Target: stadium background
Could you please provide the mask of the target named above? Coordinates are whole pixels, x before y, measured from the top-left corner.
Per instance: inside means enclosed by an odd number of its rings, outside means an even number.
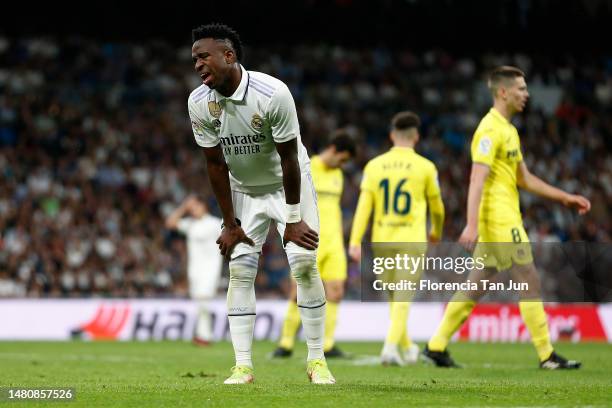
[[[375,4],[346,0],[327,2],[311,0],[289,6],[283,2],[233,2],[231,6],[190,2],[151,6],[131,5],[116,1],[94,4],[15,6],[25,17],[2,22],[0,46],[0,298],[185,298],[187,293],[185,268],[186,250],[183,239],[163,228],[163,218],[190,192],[205,194],[213,211],[218,213],[207,182],[203,154],[194,142],[186,109],[187,94],[199,84],[190,60],[190,29],[210,21],[223,21],[238,30],[245,45],[244,66],[279,77],[289,85],[298,106],[303,140],[311,155],[317,152],[333,129],[346,126],[359,143],[358,159],[347,168],[342,208],[347,239],[364,162],[388,148],[388,119],[399,110],[413,109],[423,118],[422,139],[416,150],[437,163],[447,214],[444,240],[456,240],[464,224],[469,167],[469,141],[478,121],[491,103],[484,79],[487,69],[502,63],[517,65],[527,72],[531,96],[526,112],[516,119],[528,165],[533,172],[559,187],[588,196],[594,205],[590,215],[580,218],[561,207],[522,193],[522,208],[531,241],[553,242],[575,240],[610,243],[612,190],[612,64],[607,23],[612,15],[612,1],[573,1],[561,8],[547,0],[467,1],[383,1]],[[272,238],[265,247],[256,284],[258,298],[282,299],[287,293],[287,263],[278,241]],[[359,299],[359,269],[351,263],[346,299]]]

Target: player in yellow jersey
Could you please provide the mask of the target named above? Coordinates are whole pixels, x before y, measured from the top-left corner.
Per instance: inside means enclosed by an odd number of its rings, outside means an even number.
[[[557,201],[584,214],[590,210],[590,202],[582,196],[570,194],[552,186],[530,173],[523,159],[518,132],[510,121],[514,114],[522,112],[529,97],[524,73],[516,67],[504,66],[493,69],[488,80],[494,101],[493,107],[480,123],[474,135],[471,147],[472,165],[467,207],[467,224],[458,241],[469,251],[475,250],[475,255],[488,254],[483,270],[472,270],[468,279],[473,282],[483,279],[491,279],[498,271],[509,270],[513,280],[529,283],[529,290],[521,293],[519,308],[538,355],[541,368],[553,369],[580,368],[580,362],[569,361],[555,353],[550,340],[547,321],[541,298],[539,277],[534,265],[527,235],[524,229],[520,212],[518,187],[545,198]],[[447,346],[451,337],[468,317],[479,299],[484,295],[484,291],[458,292],[448,304],[441,322],[423,352],[424,357],[438,366],[449,367],[457,366],[448,353]]]
[[[335,345],[334,336],[337,319],[339,304],[344,294],[344,287],[347,276],[347,264],[344,243],[342,223],[342,213],[340,203],[343,190],[344,179],[341,167],[355,156],[355,144],[351,137],[344,130],[338,130],[332,135],[331,139],[320,155],[311,158],[311,171],[317,196],[320,222],[319,245],[317,252],[317,266],[324,284],[327,302],[325,320],[324,354],[326,358],[345,357],[344,353]],[[273,357],[291,357],[297,331],[300,325],[300,317],[296,300],[296,283],[292,281],[292,291],[278,347],[273,353]]]
[[[440,240],[444,221],[444,208],[437,178],[437,170],[433,163],[415,152],[414,148],[419,138],[418,128],[420,124],[419,116],[411,112],[400,112],[392,119],[390,136],[393,146],[391,150],[371,160],[365,167],[361,184],[361,191],[350,238],[349,254],[354,261],[359,262],[361,258],[361,243],[372,211],[374,212],[371,242],[376,243],[417,243],[436,242]],[[409,302],[391,293],[391,322],[381,355],[381,362],[386,365],[401,365],[417,362],[419,350],[417,345],[412,343],[408,335],[406,326],[409,312]],[[428,206],[432,225],[428,235],[426,230],[427,213]],[[423,245],[417,245],[421,251]]]

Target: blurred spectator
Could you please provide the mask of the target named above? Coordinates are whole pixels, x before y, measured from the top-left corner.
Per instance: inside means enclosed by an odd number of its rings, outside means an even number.
[[[189,192],[205,196],[213,213],[218,213],[208,185],[203,154],[194,142],[186,109],[187,94],[200,83],[192,68],[189,45],[178,49],[162,41],[139,45],[124,43],[101,44],[78,38],[60,40],[0,38],[0,199],[0,297],[79,296],[140,297],[185,296],[186,243],[164,229],[163,219]],[[521,135],[527,163],[535,174],[565,189],[587,195],[593,202],[593,211],[584,218],[523,192],[522,203],[526,225],[534,240],[582,240],[610,242],[612,182],[612,59],[547,58],[541,55],[484,55],[478,58],[451,55],[439,49],[417,54],[406,49],[369,48],[361,49],[310,45],[248,49],[249,66],[283,79],[291,89],[298,105],[304,143],[313,155],[333,129],[347,126],[362,147],[355,162],[348,168],[342,203],[346,238],[356,203],[362,167],[367,160],[388,148],[386,124],[394,113],[410,108],[423,118],[421,153],[437,163],[447,214],[445,240],[456,240],[463,225],[469,170],[469,144],[474,128],[491,101],[483,79],[486,70],[500,63],[516,64],[527,71],[533,101],[516,123]],[[268,242],[257,283],[260,296],[278,296],[286,292],[287,265],[278,242]],[[359,298],[359,271],[351,264],[346,297]]]

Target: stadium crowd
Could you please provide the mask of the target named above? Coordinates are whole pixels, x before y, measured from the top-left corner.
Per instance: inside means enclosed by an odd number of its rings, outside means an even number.
[[[188,93],[200,84],[193,70],[189,45],[178,47],[165,42],[104,44],[77,38],[16,39],[0,38],[0,297],[135,297],[186,296],[186,247],[180,236],[164,229],[164,218],[190,192],[206,195],[212,212],[218,212],[206,177],[203,153],[194,142],[186,107]],[[422,139],[416,150],[437,163],[446,211],[445,240],[457,240],[465,221],[465,206],[470,165],[468,144],[481,116],[491,104],[484,79],[487,69],[506,62],[526,70],[532,101],[517,122],[527,163],[531,171],[554,184],[589,197],[594,207],[589,215],[579,218],[568,210],[522,193],[522,207],[531,240],[548,242],[578,240],[609,242],[612,235],[612,57],[595,59],[554,58],[541,55],[510,55],[456,56],[439,49],[422,52],[383,48],[359,49],[320,45],[246,48],[245,68],[275,75],[289,85],[298,106],[303,141],[311,155],[316,153],[332,130],[344,126],[359,142],[358,158],[347,167],[343,205],[345,235],[348,239],[364,163],[387,149],[388,120],[399,110],[413,110],[422,117]],[[258,296],[285,296],[288,286],[287,262],[278,239],[268,240],[257,281]],[[358,266],[351,263],[346,298],[360,298]]]

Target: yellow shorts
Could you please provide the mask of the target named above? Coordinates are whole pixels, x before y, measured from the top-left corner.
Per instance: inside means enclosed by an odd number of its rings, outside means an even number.
[[[485,226],[479,224],[479,241],[475,249],[474,258],[482,257],[485,267],[495,268],[500,271],[509,269],[513,264],[524,265],[532,263],[533,259],[530,242],[522,223],[516,224],[500,225],[492,226],[489,224]]]
[[[319,246],[317,253],[317,266],[322,280],[324,281],[347,280],[347,260],[344,245],[326,245],[324,244]]]
[[[385,266],[385,271],[376,278],[386,283],[392,283],[413,282],[418,283],[423,271],[423,265],[418,262],[416,270],[412,270],[413,263],[409,260],[406,261],[406,255],[409,258],[421,258],[427,253],[427,243],[404,243],[396,246],[395,244],[373,243],[373,256],[376,258],[389,258],[397,260],[398,255],[400,260],[399,264],[401,269],[387,269]],[[399,289],[397,290],[388,290],[389,301],[396,302],[411,302],[416,291],[410,290]]]

